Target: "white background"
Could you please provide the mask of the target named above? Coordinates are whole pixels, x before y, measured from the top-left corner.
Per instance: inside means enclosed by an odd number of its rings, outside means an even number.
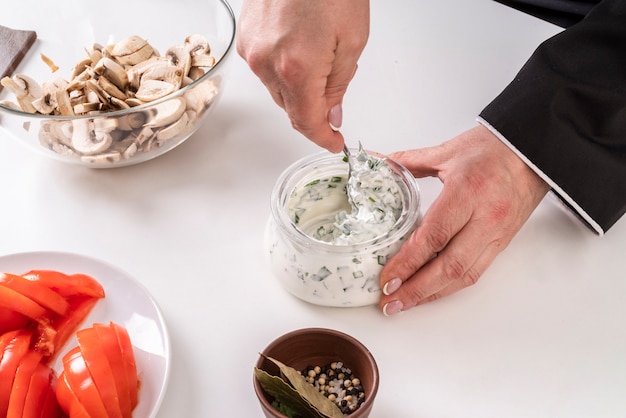
[[[263,231],[269,212],[269,196],[278,174],[294,160],[320,150],[291,129],[287,119],[240,57],[233,53],[224,97],[200,130],[185,143],[164,156],[137,166],[108,170],[91,170],[67,165],[36,155],[0,132],[1,254],[40,250],[66,251],[95,257],[118,266],[142,282],[160,304],[172,339],[171,382],[158,417],[257,417],[262,415],[252,388],[252,368],[258,354],[272,339],[294,328],[315,326],[331,327],[353,335],[371,349],[380,367],[381,385],[371,418],[459,417],[626,417],[626,256],[626,223],[622,220],[602,239],[592,234],[547,198],[477,285],[445,299],[387,319],[374,306],[354,309],[323,308],[303,303],[283,291],[271,275],[264,256]],[[360,140],[370,149],[382,152],[435,145],[474,125],[476,115],[512,78],[537,45],[560,29],[487,0],[372,1],[372,33],[344,103],[344,133],[352,144]],[[436,179],[420,180],[426,209],[441,189]],[[231,2],[238,15],[241,0]],[[0,22],[10,27],[8,14]]]

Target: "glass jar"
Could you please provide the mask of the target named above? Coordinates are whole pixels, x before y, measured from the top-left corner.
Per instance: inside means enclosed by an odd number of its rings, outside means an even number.
[[[387,260],[395,254],[421,220],[419,188],[413,175],[404,167],[390,159],[385,160],[394,174],[402,196],[402,210],[392,229],[368,241],[352,244],[334,244],[314,239],[297,226],[289,211],[289,202],[293,192],[320,179],[346,177],[348,166],[342,154],[332,154],[326,151],[302,159],[289,166],[279,177],[271,195],[271,214],[266,227],[265,240],[266,253],[269,258],[272,271],[286,290],[298,298],[317,305],[337,307],[358,307],[377,303],[381,295],[379,275]],[[332,211],[338,211],[336,205],[327,205],[320,200],[319,213],[326,211],[328,216],[333,216]]]

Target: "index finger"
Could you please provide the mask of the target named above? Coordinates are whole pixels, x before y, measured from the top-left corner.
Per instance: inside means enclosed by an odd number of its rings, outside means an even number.
[[[384,266],[380,276],[380,284],[385,294],[393,293],[388,286],[398,287],[400,283],[396,280],[392,286],[387,284],[397,278],[403,283],[411,277],[441,251],[446,247],[449,242],[467,223],[471,215],[471,211],[464,207],[459,207],[452,203],[459,202],[458,198],[454,197],[449,189],[444,188],[440,195],[433,203],[425,215],[421,223],[402,246],[398,252]],[[442,288],[448,283],[441,283]]]

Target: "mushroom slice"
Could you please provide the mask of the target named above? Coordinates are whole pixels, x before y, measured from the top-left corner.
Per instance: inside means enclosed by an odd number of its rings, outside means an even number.
[[[218,93],[218,89],[212,80],[207,80],[195,86],[184,94],[187,109],[195,111],[197,114],[201,114],[205,109],[214,99]]]
[[[100,110],[102,108],[102,104],[99,102],[88,102],[86,103],[81,103],[74,106],[73,109],[74,113],[78,115],[81,115]]]
[[[194,81],[198,79],[204,75],[205,74],[205,70],[199,66],[193,67],[193,65],[188,73],[188,78],[189,78]]]
[[[129,82],[127,74],[123,66],[111,59],[107,57],[103,57],[98,62],[94,68],[94,71],[99,75],[105,77],[123,91],[127,88]]]
[[[121,41],[116,44],[115,45],[110,52],[112,56],[116,58],[122,65],[134,65],[148,59],[156,53],[153,47],[144,39],[136,35],[132,35]]]
[[[72,147],[78,152],[84,155],[92,155],[101,153],[107,150],[110,146],[113,140],[108,132],[99,132],[94,130],[91,120],[86,118],[72,120]]]
[[[166,61],[160,60],[157,65],[150,66],[149,68],[144,71],[141,77],[140,86],[147,80],[158,80],[168,82],[174,85],[176,89],[180,88],[183,79],[186,74],[183,72],[183,68],[177,66],[171,63],[169,60]]]
[[[170,63],[176,67],[181,69],[183,77],[187,75],[191,67],[192,60],[190,55],[188,49],[181,45],[171,47],[166,51],[164,55],[169,59]]]
[[[145,125],[153,128],[167,126],[179,120],[184,113],[187,104],[183,98],[178,97],[158,104],[149,110],[150,116]]]
[[[185,130],[187,126],[189,121],[187,113],[183,113],[179,119],[175,122],[157,132],[156,138],[159,144],[171,139],[181,134]]]
[[[88,68],[90,68],[93,64],[91,58],[85,58],[76,64],[72,69],[70,80],[72,80],[77,77],[81,74]]]
[[[32,78],[23,74],[17,74],[12,77],[4,77],[0,82],[5,88],[16,96],[17,101],[23,111],[34,113],[38,112],[32,104],[33,101],[38,99],[43,96],[43,91],[40,85]]]
[[[208,42],[204,36],[197,34],[193,34],[195,35],[190,35],[186,37],[184,41],[184,45],[188,50],[190,54],[210,54],[210,47]]]
[[[46,115],[52,114],[56,107],[55,104],[56,100],[50,93],[46,93],[41,97],[33,101],[32,100],[32,105],[36,110],[39,113]]]
[[[125,131],[132,131],[141,128],[144,124],[146,120],[146,114],[143,112],[134,112],[118,117],[118,128]]]
[[[42,85],[42,91],[43,93],[42,97],[33,101],[33,105],[39,113],[46,114],[51,114],[58,110],[57,95],[57,91],[65,91],[68,85],[68,82],[62,78],[58,77],[50,81],[44,82]]]
[[[55,94],[55,98],[57,105],[57,109],[59,113],[63,116],[72,116],[75,114],[73,110],[73,106],[71,105],[70,98],[69,94],[67,90],[58,90]]]
[[[8,100],[2,100],[1,102],[0,100],[0,105],[1,105],[7,108],[15,110],[22,110],[20,106],[16,103]]]
[[[173,84],[167,81],[155,80],[149,79],[142,82],[138,90],[135,95],[138,100],[145,102],[150,102],[165,96],[175,91],[177,87]]]
[[[122,91],[112,82],[106,77],[99,77],[97,81],[98,86],[110,96],[118,99],[122,101],[127,99],[126,94]]]
[[[125,103],[130,107],[134,107],[142,105],[147,103],[135,97],[133,97],[125,100]]]
[[[212,67],[216,64],[216,59],[212,55],[208,55],[204,54],[202,55],[192,55],[191,58],[191,65],[194,67]]]
[[[149,141],[155,137],[155,134],[152,128],[148,126],[144,126],[141,130],[137,135],[136,139],[136,143],[140,146]]]

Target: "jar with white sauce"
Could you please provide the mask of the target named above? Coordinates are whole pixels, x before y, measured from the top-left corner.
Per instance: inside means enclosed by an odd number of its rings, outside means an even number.
[[[271,214],[266,227],[265,243],[272,270],[285,289],[298,298],[317,305],[337,307],[358,307],[377,303],[381,295],[379,276],[384,265],[399,249],[421,220],[419,188],[413,175],[404,167],[392,160],[378,158],[353,150],[361,166],[354,168],[349,190],[359,209],[353,209],[347,196],[346,187],[348,164],[343,155],[324,152],[303,158],[290,166],[280,175],[271,195]]]

